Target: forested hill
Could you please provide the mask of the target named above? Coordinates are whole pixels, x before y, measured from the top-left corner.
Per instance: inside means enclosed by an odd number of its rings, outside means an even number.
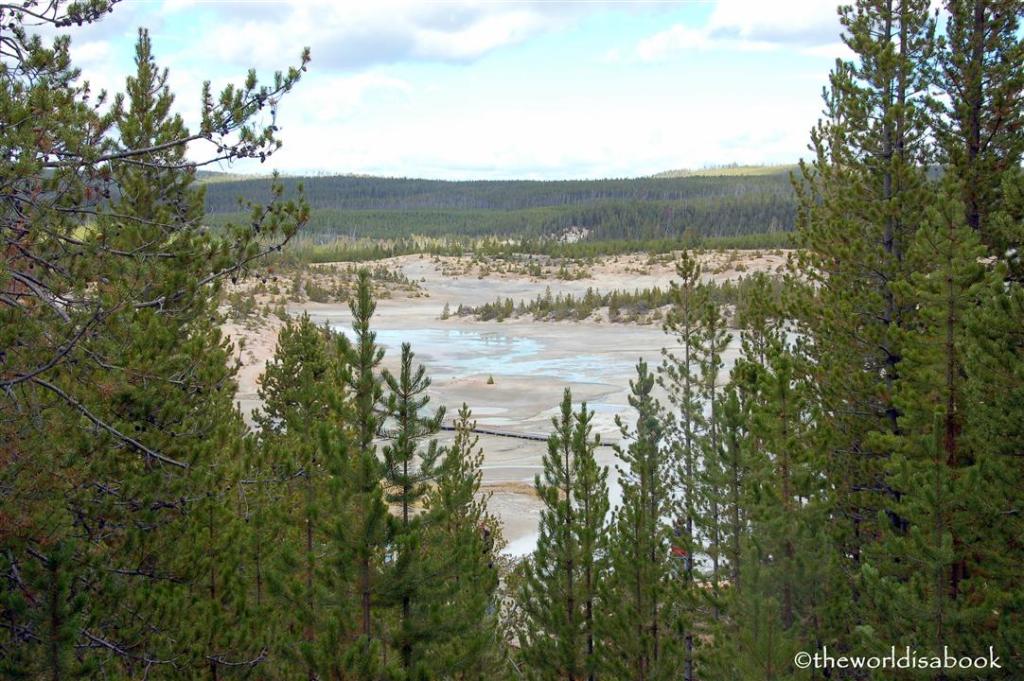
[[[549,206],[577,205],[608,200],[679,201],[705,199],[724,199],[749,196],[768,197],[790,197],[792,193],[787,168],[769,174],[745,176],[711,176],[657,177],[626,179],[536,181],[520,180],[486,181],[451,181],[345,175],[283,178],[286,189],[291,190],[299,183],[303,184],[307,199],[313,209],[418,209],[422,208],[512,210]],[[265,178],[244,178],[210,183],[207,189],[207,211],[213,213],[235,211],[237,196],[261,195],[269,191],[270,181]],[[204,174],[203,179],[212,180],[219,177],[214,174]]]
[[[706,236],[736,235],[791,230],[795,217],[795,200],[787,166],[760,174],[551,181],[453,181],[357,176],[295,177],[282,179],[288,195],[301,183],[314,214],[309,231],[371,237],[394,237],[412,234],[508,234],[545,235],[575,226],[592,229],[592,238],[655,238],[682,235],[687,229]],[[203,174],[207,182],[206,205],[212,221],[224,220],[238,209],[238,196],[262,201],[270,194],[269,178],[226,179],[215,174]]]

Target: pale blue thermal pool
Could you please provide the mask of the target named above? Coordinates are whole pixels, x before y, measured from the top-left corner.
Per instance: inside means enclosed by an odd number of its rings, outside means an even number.
[[[543,340],[495,332],[431,328],[414,328],[410,329],[382,329],[377,331],[377,343],[385,349],[389,358],[396,358],[400,352],[402,343],[409,342],[418,362],[427,367],[431,376],[439,379],[482,374],[498,376],[532,376],[549,378],[566,384],[600,382],[602,375],[631,371],[635,360],[611,357],[606,354],[583,353],[553,358],[540,358],[546,348]],[[334,328],[348,335],[352,333],[346,326],[338,325]]]
[[[445,400],[444,387],[467,377],[493,376],[500,388],[509,379],[546,379],[555,385],[542,396],[532,391],[533,383],[514,383],[530,387],[507,393],[495,393],[516,402],[519,415],[508,414],[509,403],[498,400],[483,404],[470,404],[482,427],[512,432],[545,433],[556,410],[563,385],[573,386],[574,397],[588,393],[596,399],[586,401],[588,408],[595,413],[595,433],[600,432],[603,442],[618,442],[621,438],[613,417],[621,415],[628,423],[633,413],[627,402],[628,383],[634,375],[637,356],[642,354],[654,365],[659,361],[662,336],[652,328],[649,339],[636,340],[635,331],[627,327],[600,328],[603,338],[588,339],[586,334],[598,331],[590,327],[570,344],[545,335],[529,336],[516,334],[516,328],[504,330],[417,327],[377,329],[376,342],[386,350],[385,365],[394,367],[403,343],[410,343],[417,363],[423,365],[434,382],[437,398]],[[508,481],[530,483],[541,470],[540,456],[545,445],[535,442],[490,439],[485,445],[485,451],[504,450],[497,460],[484,460],[485,480],[493,482]],[[596,452],[599,463],[609,467],[609,496],[613,508],[621,502],[621,491],[616,466],[619,462],[612,449],[602,448]],[[537,537],[536,530],[509,537],[510,542],[504,551],[513,555],[525,555],[534,548]],[[532,407],[531,399],[537,403],[536,411],[527,407],[532,416],[523,416],[523,401]],[[349,325],[338,323],[333,328],[351,337]],[[516,507],[515,513],[523,513],[521,507]]]

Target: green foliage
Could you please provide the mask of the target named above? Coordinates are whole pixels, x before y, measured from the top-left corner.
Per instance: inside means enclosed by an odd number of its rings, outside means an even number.
[[[388,576],[388,591],[401,604],[401,623],[395,639],[401,655],[403,671],[408,678],[420,677],[425,664],[424,650],[433,633],[423,615],[424,607],[421,596],[431,571],[424,554],[428,548],[422,544],[425,532],[420,517],[412,517],[413,508],[422,504],[435,473],[434,469],[439,453],[436,440],[430,440],[425,450],[418,447],[419,441],[438,432],[445,413],[443,406],[428,417],[421,413],[430,402],[426,392],[431,384],[422,365],[413,370],[414,355],[409,344],[405,342],[402,346],[399,375],[395,376],[385,369],[382,376],[387,389],[386,412],[394,423],[392,442],[383,449],[383,478],[387,487],[386,500],[400,509],[400,523],[394,528],[392,539],[396,553],[394,565]]]
[[[517,304],[510,297],[477,306],[460,305],[456,312],[457,316],[473,316],[482,321],[499,321],[528,314],[536,321],[584,321],[595,317],[601,310],[607,309],[608,322],[650,324],[658,320],[662,311],[670,311],[668,307],[676,301],[676,294],[672,288],[653,287],[631,291],[613,290],[603,294],[590,287],[581,297],[568,293],[552,294],[550,288],[530,301],[521,301]],[[777,300],[781,297],[783,286],[781,279],[759,273],[719,283],[709,281],[702,285],[702,294],[719,306],[731,306],[733,311],[731,323],[742,317],[750,306],[760,299]]]
[[[825,634],[841,651],[862,644],[857,624],[869,621],[858,573],[872,539],[888,525],[904,522],[893,511],[894,500],[904,493],[885,478],[884,469],[893,452],[889,438],[900,431],[901,408],[894,400],[901,379],[904,333],[914,327],[917,311],[899,284],[909,277],[913,264],[906,255],[933,195],[926,172],[929,150],[926,139],[932,120],[929,99],[934,23],[926,2],[860,2],[840,13],[847,30],[846,40],[860,59],[836,64],[827,98],[827,116],[812,133],[814,168],[804,167],[799,224],[801,271],[814,289],[799,304],[800,332],[808,337],[808,359],[815,367],[815,386],[821,410],[833,419],[823,446],[829,452],[827,473],[832,482],[833,541],[847,561],[846,600],[834,602],[833,629]]]
[[[500,632],[497,597],[498,573],[495,558],[503,543],[500,521],[487,510],[487,496],[481,496],[480,489],[484,456],[477,437],[471,411],[464,403],[455,418],[455,440],[445,451],[437,471],[436,483],[425,499],[426,533],[422,546],[430,548],[432,578],[428,583],[425,601],[429,602],[431,635],[424,658],[429,661],[430,674],[434,677],[463,679],[500,678],[505,674],[505,647]]]
[[[521,589],[517,597],[526,617],[524,630],[519,633],[522,660],[530,676],[541,679],[596,678],[602,666],[599,637],[600,621],[608,603],[600,601],[597,590],[605,577],[605,532],[608,509],[607,470],[596,463],[594,452],[600,440],[591,434],[593,413],[583,404],[573,413],[571,391],[565,389],[558,416],[552,419],[554,431],[548,439],[548,448],[543,460],[544,474],[535,478],[535,488],[543,503],[537,548],[525,564]]]
[[[370,274],[364,270],[359,275],[357,296],[350,302],[354,340],[350,341],[344,336],[339,337],[339,353],[345,363],[343,379],[352,396],[352,459],[347,467],[351,481],[345,491],[345,505],[351,512],[351,518],[345,526],[339,526],[340,543],[346,547],[343,556],[351,561],[356,575],[360,618],[356,642],[344,664],[360,678],[372,678],[380,673],[382,645],[380,622],[375,620],[374,610],[383,582],[383,566],[391,524],[380,483],[384,473],[375,442],[384,425],[382,409],[384,402],[383,380],[377,370],[385,352],[375,342],[376,334],[371,330],[370,323],[376,306],[371,297]]]
[[[306,668],[310,676],[330,667],[330,622],[342,620],[347,613],[325,605],[332,602],[328,595],[338,582],[329,565],[323,562],[320,547],[330,541],[331,522],[321,512],[332,500],[331,479],[336,473],[321,443],[321,429],[336,421],[344,399],[338,380],[340,370],[331,333],[315,325],[305,314],[299,319],[289,319],[279,333],[276,351],[260,379],[261,410],[253,417],[259,429],[261,455],[253,469],[252,510],[254,519],[251,537],[259,582],[255,586],[258,603],[267,603],[266,612],[288,612],[288,622],[271,620],[276,639],[288,630],[302,632],[301,638],[281,645],[271,661],[288,660]]]
[[[402,239],[417,235],[424,237],[500,235],[517,238],[555,237],[568,230],[587,229],[587,240],[618,240],[679,239],[691,232],[705,237],[740,236],[761,232],[782,233],[792,230],[795,219],[795,203],[787,172],[759,176],[654,178],[538,182],[530,181],[476,181],[462,182],[345,176],[286,179],[287,190],[301,186],[312,207],[308,231],[319,236],[371,239]],[[265,179],[249,179],[207,185],[206,203],[209,223],[217,227],[227,219],[239,219],[235,196],[263,197],[269,189]]]
[[[802,266],[813,287],[797,303],[806,313],[798,313],[816,409],[829,420],[820,424],[821,467],[829,483],[824,496],[832,522],[829,540],[839,558],[829,582],[837,596],[820,610],[825,636],[840,649],[865,650],[912,641],[922,650],[967,649],[996,642],[1006,660],[1013,659],[1014,627],[1000,618],[1001,606],[1017,589],[998,579],[972,581],[1000,551],[1015,552],[1002,535],[977,532],[982,510],[1013,506],[1003,487],[977,472],[976,462],[1000,445],[975,439],[975,429],[992,412],[984,400],[973,404],[966,399],[991,390],[991,367],[976,314],[1012,294],[999,265],[1016,237],[1003,200],[1009,166],[1018,162],[1021,146],[996,130],[1020,117],[1018,74],[1003,59],[1020,51],[1020,36],[1011,32],[1021,11],[1020,3],[950,2],[943,40],[935,41],[928,3],[860,3],[842,13],[858,62],[839,65],[833,75],[827,120],[812,133],[817,157],[801,189],[800,243],[804,246]],[[941,107],[929,98],[929,87],[949,88]],[[942,178],[930,177],[924,170],[935,161],[943,165]],[[938,154],[926,143],[930,133],[938,138]],[[976,635],[982,626],[990,627],[986,644]]]
[[[265,207],[266,217],[249,228],[228,227],[223,235],[209,235],[200,226],[204,203],[185,158],[186,143],[203,137],[221,145],[222,158],[239,158],[276,149],[274,133],[254,127],[254,98],[278,97],[298,79],[298,71],[278,78],[273,88],[258,88],[253,75],[242,88],[229,88],[216,104],[209,97],[203,107],[204,133],[192,136],[173,111],[166,73],[156,67],[148,34],[140,30],[133,76],[126,80],[126,94],[95,102],[68,61],[69,38],[57,37],[49,47],[23,23],[67,26],[95,21],[108,10],[106,2],[55,3],[29,17],[25,8],[5,8],[0,107],[8,124],[0,134],[4,147],[1,231],[6,246],[0,277],[5,304],[0,309],[4,408],[3,537],[5,633],[0,658],[5,674],[50,678],[112,677],[189,678],[212,671],[249,669],[259,661],[264,640],[259,620],[249,617],[242,523],[231,492],[241,476],[242,421],[233,404],[234,372],[215,305],[219,280],[244,270],[262,251],[254,233],[261,228],[272,245],[288,239],[304,218],[301,202]]]
[[[655,379],[642,359],[637,366],[637,378],[630,382],[629,404],[637,412],[635,426],[631,429],[617,417],[617,423],[629,447],[616,449],[623,466],[619,471],[623,502],[615,511],[608,538],[608,577],[601,586],[601,596],[608,615],[598,622],[604,644],[602,660],[611,678],[662,679],[677,678],[684,659],[682,642],[679,635],[685,614],[680,611],[684,601],[675,597],[679,566],[671,551],[672,531],[667,520],[671,506],[671,461],[663,448],[664,427],[660,404],[652,397]]]
[[[299,70],[204,97],[200,132],[185,130],[143,30],[125,95],[95,107],[70,64],[67,37],[47,45],[26,31],[30,8],[4,8],[0,100],[4,115],[0,229],[7,245],[0,274],[0,384],[6,407],[0,414],[0,672],[12,678],[485,679],[802,679],[820,675],[791,665],[795,651],[884,654],[891,645],[978,655],[991,646],[1005,665],[990,678],[1021,677],[1021,460],[1024,443],[1024,305],[1019,248],[1024,243],[1019,0],[950,1],[939,41],[928,3],[862,0],[839,11],[854,60],[837,62],[797,193],[800,249],[785,280],[757,273],[728,286],[704,283],[696,259],[684,252],[669,290],[543,295],[528,305],[507,299],[483,308],[487,315],[585,319],[604,306],[615,320],[658,310],[672,339],[656,378],[641,360],[628,397],[636,425],[618,419],[621,502],[609,520],[608,471],[597,463],[593,413],[565,392],[535,487],[543,505],[537,550],[501,583],[501,529],[481,492],[483,458],[469,407],[459,409],[450,446],[435,443],[445,410],[428,408],[429,379],[405,344],[395,373],[385,372],[373,329],[374,283],[410,284],[392,270],[338,269],[353,316],[351,335],[287,317],[259,387],[262,406],[250,434],[235,406],[233,349],[220,334],[220,280],[239,276],[290,238],[309,215],[303,201],[283,202],[280,182],[216,183],[212,207],[239,186],[269,189],[270,207],[250,206],[244,220],[207,232],[186,144],[211,140],[215,159],[267,156],[277,149],[276,130],[257,121],[298,80]],[[536,255],[560,258],[558,277],[578,278],[592,256],[648,247],[653,259],[791,212],[795,202],[774,175],[547,183],[467,183],[329,177],[314,187],[314,203],[395,240],[309,242],[274,265],[347,255],[354,261],[413,251],[475,255],[484,268],[543,270]],[[30,18],[61,28],[98,19],[109,7],[97,2],[47,4]],[[341,296],[311,275],[294,277],[295,294],[318,300]],[[239,294],[225,298],[235,315],[247,317],[255,306]],[[558,232],[582,225],[596,238],[568,244]],[[726,321],[739,329],[739,349],[727,374],[733,347]],[[835,669],[830,678],[877,678]],[[382,228],[399,211],[413,221]]]
[[[942,115],[937,117],[935,126],[942,158],[960,179],[965,221],[968,227],[979,232],[982,241],[1000,256],[1020,244],[1008,233],[997,228],[992,219],[1004,208],[1003,178],[1018,168],[1024,151],[1024,138],[1020,133],[1024,120],[1021,104],[1024,90],[1024,73],[1018,66],[1024,58],[1024,42],[1020,34],[1021,4],[1015,0],[978,1],[957,0],[946,3],[948,14],[945,35],[940,38],[937,79],[947,98],[938,106]]]
[[[672,282],[670,293],[672,306],[662,328],[675,338],[675,347],[664,347],[658,382],[666,391],[668,405],[665,434],[666,446],[673,459],[672,481],[676,491],[672,513],[673,532],[672,547],[684,563],[677,593],[681,601],[680,607],[692,606],[696,589],[694,558],[697,552],[699,442],[697,438],[705,423],[699,396],[698,362],[701,349],[701,311],[707,303],[707,287],[702,285],[700,264],[686,252],[676,264],[677,280]],[[683,641],[685,678],[689,681],[693,679],[695,656],[695,626],[692,618],[680,625]]]

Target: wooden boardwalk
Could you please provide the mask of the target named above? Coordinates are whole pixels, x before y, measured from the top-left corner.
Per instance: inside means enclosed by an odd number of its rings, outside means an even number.
[[[533,441],[546,442],[549,436],[540,434],[514,432],[490,428],[484,428],[476,427],[473,432],[478,435],[484,435],[509,438]],[[454,425],[448,424],[442,424],[439,428],[443,431],[456,431]],[[598,446],[601,447],[613,447],[616,443],[601,441]]]

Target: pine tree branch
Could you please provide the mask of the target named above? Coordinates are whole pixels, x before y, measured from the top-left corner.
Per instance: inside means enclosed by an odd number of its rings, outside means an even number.
[[[92,413],[88,408],[75,398],[57,386],[45,380],[35,377],[31,382],[49,390],[78,411],[96,426],[106,431],[118,439],[131,446],[148,457],[179,468],[188,469],[188,464],[167,457],[152,449],[135,439],[119,431]]]

